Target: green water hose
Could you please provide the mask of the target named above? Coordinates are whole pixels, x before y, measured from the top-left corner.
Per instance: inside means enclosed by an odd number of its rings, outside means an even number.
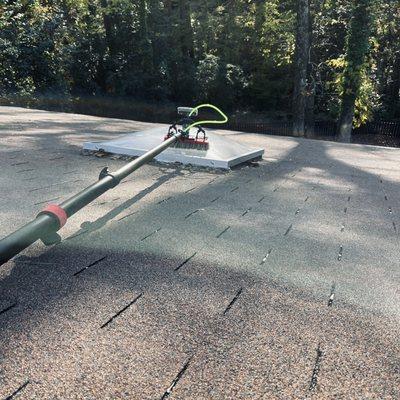
[[[190,118],[194,113],[200,109],[205,108],[210,108],[220,114],[223,119],[219,120],[204,120],[195,122],[184,129],[184,132],[188,131],[192,128],[199,125],[210,124],[224,124],[228,122],[228,118],[224,113],[224,112],[217,107],[211,104],[201,104],[192,109],[192,110],[189,115]]]

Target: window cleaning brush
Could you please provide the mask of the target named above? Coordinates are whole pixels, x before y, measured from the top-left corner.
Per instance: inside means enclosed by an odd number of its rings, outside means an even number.
[[[182,115],[183,117],[179,122],[170,126],[167,134],[164,139],[165,141],[179,132],[182,133],[180,137],[171,147],[186,149],[191,149],[203,151],[207,151],[209,148],[209,142],[204,129],[200,125],[205,123],[210,124],[222,124],[227,122],[228,120],[227,116],[218,108],[210,104],[203,104],[194,108],[186,107],[177,107],[178,115]],[[195,122],[192,118],[198,115],[198,110],[201,108],[211,108],[219,113],[224,118],[221,120],[207,120]],[[197,133],[192,137],[190,130],[195,127],[197,127]],[[177,127],[178,124],[182,126],[182,129]]]
[[[208,150],[209,146],[208,138],[203,128],[199,126],[198,127],[196,135],[193,137],[190,136],[189,131],[186,132],[177,128],[175,124],[169,128],[169,132],[165,138],[166,139],[174,135],[179,131],[182,131],[182,136],[170,147],[188,149],[204,150]]]

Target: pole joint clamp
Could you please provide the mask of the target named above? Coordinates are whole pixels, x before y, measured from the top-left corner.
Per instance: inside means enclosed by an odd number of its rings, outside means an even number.
[[[61,229],[66,223],[68,218],[67,214],[64,209],[63,209],[58,205],[54,204],[50,204],[38,214],[40,215],[45,214],[55,217],[59,223],[59,229]]]
[[[104,167],[101,171],[99,175],[99,180],[101,180],[108,176],[112,178],[113,180],[113,187],[117,186],[120,182],[120,180],[115,177],[115,176],[110,173],[108,167]]]

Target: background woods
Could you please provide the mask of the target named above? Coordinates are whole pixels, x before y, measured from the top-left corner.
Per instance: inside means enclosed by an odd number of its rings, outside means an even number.
[[[400,0],[196,0],[192,1],[174,0],[1,0],[0,5],[0,94],[3,99],[61,96],[68,98],[83,96],[123,97],[152,104],[173,103],[190,104],[201,101],[210,101],[232,112],[261,114],[264,118],[293,120],[293,133],[299,136],[314,134],[314,119],[338,121],[338,136],[345,141],[349,140],[352,124],[357,127],[373,119],[394,120],[400,118]]]

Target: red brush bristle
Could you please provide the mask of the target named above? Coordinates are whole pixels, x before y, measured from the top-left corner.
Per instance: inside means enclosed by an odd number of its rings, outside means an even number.
[[[202,150],[206,150],[209,148],[209,144],[207,140],[197,140],[193,138],[185,138],[179,140],[175,143],[174,143],[173,147],[178,148],[193,149]]]
[[[170,147],[181,148],[190,149],[205,150],[203,151],[208,150],[209,146],[209,141],[208,143],[207,137],[204,136],[203,138],[185,137],[181,137]],[[164,137],[164,141],[168,139],[172,136],[167,135]]]

